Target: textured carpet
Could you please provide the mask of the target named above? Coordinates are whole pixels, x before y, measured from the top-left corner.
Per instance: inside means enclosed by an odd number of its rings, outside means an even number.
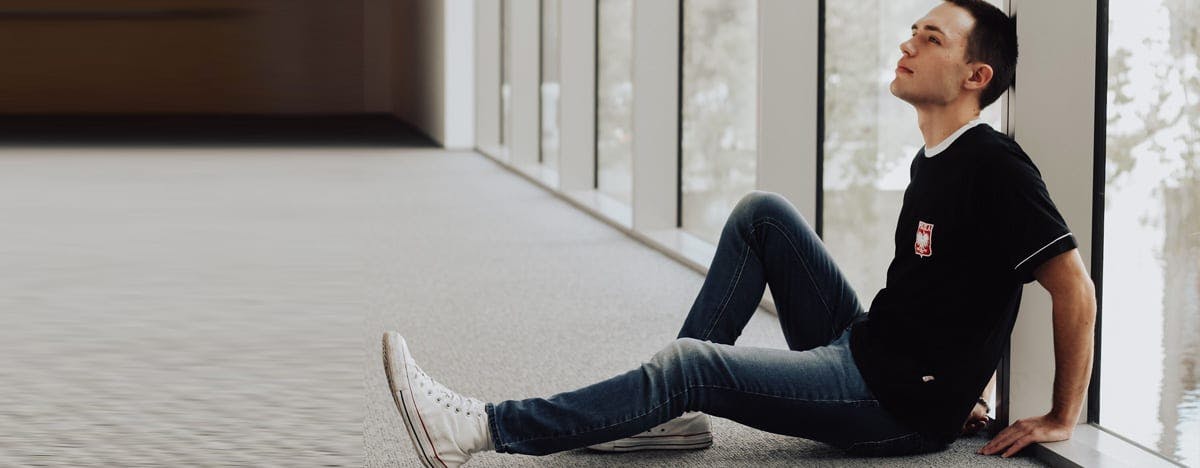
[[[379,216],[373,166],[393,164],[394,150],[239,149],[4,147],[0,157],[0,383],[0,466],[361,466],[363,405],[361,332],[365,310],[365,241]]]
[[[544,395],[577,387],[636,366],[673,337],[703,278],[593,219],[474,153],[358,146],[310,148],[79,147],[84,141],[63,137],[68,144],[0,150],[0,355],[0,466],[418,466],[384,382],[379,353],[379,336],[386,327],[402,330],[424,367],[454,388],[491,400]],[[1028,465],[969,454],[982,440],[963,441],[949,452],[923,457],[885,460],[849,459],[821,444],[772,435],[718,419],[715,447],[701,452],[610,455],[573,451],[543,458],[491,455],[479,457],[473,466],[533,466]],[[741,344],[784,347],[772,317],[760,314],[750,325]]]
[[[372,176],[389,182],[377,185],[379,202],[384,211],[372,241],[362,249],[370,253],[367,320],[364,334],[366,409],[364,432],[367,466],[417,466],[413,450],[388,393],[378,349],[381,331],[394,328],[406,336],[414,356],[425,370],[454,390],[490,401],[548,395],[582,386],[633,368],[672,339],[704,279],[698,274],[631,239],[475,153],[434,152],[410,153],[380,167]],[[1003,460],[973,454],[985,441],[981,438],[962,439],[946,452],[922,456],[879,459],[849,457],[824,444],[762,432],[725,420],[715,419],[715,445],[706,451],[626,454],[601,454],[578,450],[542,457],[484,454],[471,462],[479,466],[895,466],[1043,466],[1032,459]],[[737,343],[741,345],[786,348],[774,317],[760,310]]]

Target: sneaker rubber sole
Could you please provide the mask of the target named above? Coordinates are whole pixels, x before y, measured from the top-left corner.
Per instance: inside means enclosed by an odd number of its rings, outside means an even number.
[[[655,435],[635,436],[590,447],[592,450],[604,452],[630,452],[646,450],[695,450],[709,448],[712,444],[712,432],[702,432],[693,434],[671,435],[653,436]]]
[[[404,420],[406,430],[416,449],[419,458],[425,468],[447,468],[446,464],[439,459],[415,404],[412,398],[411,391],[407,392],[400,390],[397,384],[398,379],[405,379],[406,387],[411,390],[411,386],[408,382],[409,374],[407,367],[407,349],[401,337],[399,343],[392,343],[392,333],[384,333],[382,341],[382,351],[385,371],[390,391],[396,406]],[[393,349],[398,346],[405,351],[398,364],[393,361]]]

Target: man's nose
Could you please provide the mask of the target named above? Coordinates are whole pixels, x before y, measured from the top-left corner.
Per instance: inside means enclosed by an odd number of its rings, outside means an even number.
[[[902,42],[899,47],[902,53],[906,56],[911,56],[915,55],[915,48],[911,44],[911,39]]]

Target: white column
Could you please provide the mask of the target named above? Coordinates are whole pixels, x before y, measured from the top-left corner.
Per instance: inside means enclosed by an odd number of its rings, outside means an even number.
[[[633,229],[644,232],[676,228],[677,195],[679,101],[678,86],[680,77],[679,62],[679,31],[680,11],[678,2],[664,0],[634,1],[633,36],[633,189]]]
[[[536,0],[508,0],[511,44],[510,42],[512,103],[511,139],[508,143],[509,161],[512,165],[529,170],[538,164],[540,129],[539,111],[540,107],[539,87],[540,83],[540,2]]]
[[[1095,0],[1011,0],[1010,9],[1017,19],[1020,54],[1015,87],[1010,103],[1010,132],[1039,167],[1052,198],[1074,234],[1084,261],[1090,267],[1092,240],[1092,176],[1095,131],[1094,127],[1097,7]],[[1051,301],[1045,290],[1035,282],[1026,286],[1011,346],[1010,421],[1043,414],[1050,409],[1054,372],[1054,358]],[[1081,414],[1081,422],[1087,412],[1086,407]]]
[[[565,0],[561,3],[560,44],[561,73],[560,86],[560,150],[559,171],[560,189],[564,191],[589,190],[593,188],[595,156],[595,89],[596,0]]]
[[[500,144],[500,88],[501,84],[500,67],[501,50],[500,11],[501,2],[494,0],[477,0],[475,12],[475,55],[476,59],[475,78],[475,97],[476,105],[475,122],[476,146],[480,148],[494,148]]]
[[[814,1],[776,0],[759,0],[758,11],[759,36],[757,188],[782,194],[794,204],[810,223],[816,223],[816,205],[817,123],[820,104],[817,99],[818,83],[818,61],[819,3]]]
[[[448,149],[469,149],[475,146],[475,41],[474,0],[444,0],[444,77],[445,81],[444,94],[444,132],[443,146]]]

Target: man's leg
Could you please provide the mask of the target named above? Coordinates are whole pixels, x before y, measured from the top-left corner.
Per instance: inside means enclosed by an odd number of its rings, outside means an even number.
[[[840,335],[844,329],[865,315],[854,292],[815,233],[795,208],[779,194],[755,191],[742,198],[731,213],[723,229],[710,270],[678,336],[727,344],[733,344],[756,309],[763,295],[765,285],[770,285],[785,336],[791,349],[801,351],[828,344]]]
[[[497,451],[536,455],[547,454],[633,435],[689,411],[698,411],[733,420],[763,430],[821,441],[852,451],[875,454],[916,453],[936,449],[884,411],[867,388],[851,359],[847,332],[829,345],[802,352],[726,345],[686,338],[678,339],[639,368],[587,387],[549,397],[487,404],[492,441]]]

